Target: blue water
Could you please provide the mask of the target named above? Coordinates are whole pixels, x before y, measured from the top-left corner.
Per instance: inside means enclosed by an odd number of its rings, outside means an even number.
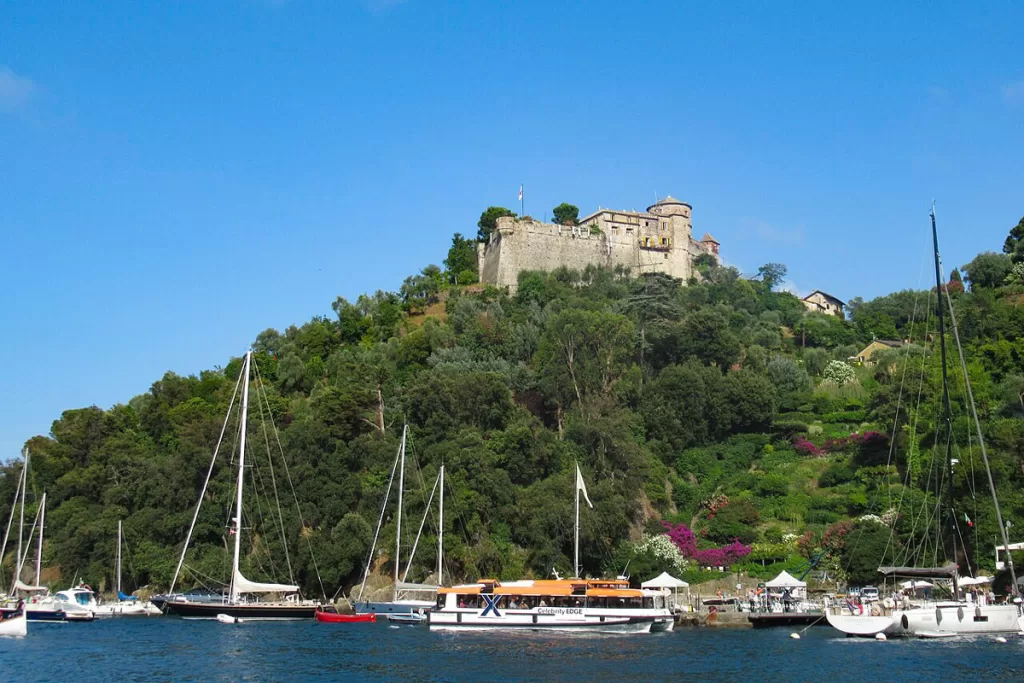
[[[5,681],[287,681],[331,680],[470,681],[773,681],[962,681],[1021,680],[1024,676],[1024,638],[1011,637],[1007,644],[996,644],[991,637],[944,641],[894,640],[883,642],[836,637],[830,628],[810,628],[799,641],[790,638],[791,628],[763,630],[683,629],[669,634],[564,636],[541,634],[432,633],[422,627],[396,627],[386,624],[320,624],[313,622],[256,622],[237,625],[161,617],[115,619],[83,624],[29,624],[30,635],[23,639],[0,638],[0,680]]]

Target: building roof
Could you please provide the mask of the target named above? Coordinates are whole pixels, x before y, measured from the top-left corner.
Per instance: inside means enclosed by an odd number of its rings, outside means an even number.
[[[845,307],[846,303],[836,297],[821,290],[816,289],[806,296],[801,299],[804,301],[806,301],[816,294],[820,294],[827,299],[840,305]]]
[[[691,208],[693,207],[688,203],[677,199],[669,195],[664,198],[657,201],[646,209],[649,212],[656,207],[672,205],[679,205]]]
[[[716,239],[712,237],[710,233],[706,232],[702,238],[701,242],[711,242],[717,244],[721,244]]]

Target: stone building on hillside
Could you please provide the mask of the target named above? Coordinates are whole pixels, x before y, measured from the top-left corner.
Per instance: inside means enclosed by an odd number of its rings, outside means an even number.
[[[816,312],[843,317],[843,310],[845,303],[834,296],[820,290],[816,290],[800,300],[808,310],[812,312]]]
[[[719,242],[707,233],[699,242],[692,237],[691,205],[669,196],[646,208],[646,212],[601,209],[579,220],[577,225],[561,225],[511,217],[499,218],[488,242],[478,244],[478,264],[481,282],[504,287],[515,293],[520,272],[530,270],[552,271],[560,267],[582,270],[591,264],[610,268],[622,265],[633,274],[655,272],[686,280],[692,275],[694,259],[703,254],[719,255]]]

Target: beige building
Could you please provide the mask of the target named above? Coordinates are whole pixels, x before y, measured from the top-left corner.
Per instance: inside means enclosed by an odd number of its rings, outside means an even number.
[[[580,219],[577,225],[559,225],[509,217],[499,218],[487,244],[478,244],[478,266],[482,282],[507,287],[513,292],[517,289],[519,272],[530,270],[551,271],[561,267],[581,270],[590,265],[609,267],[623,266],[633,273],[661,272],[686,281],[693,274],[693,260],[702,254],[718,255],[720,244],[708,233],[699,242],[692,237],[691,205],[669,196],[648,207],[646,212],[601,209]]]
[[[855,356],[850,359],[860,364],[872,365],[874,361],[871,359],[876,353],[893,349],[897,349],[903,346],[905,342],[898,340],[887,340],[875,339]]]
[[[829,294],[816,289],[815,291],[800,300],[809,311],[834,315],[839,317],[843,317],[843,310],[845,303],[837,298]]]

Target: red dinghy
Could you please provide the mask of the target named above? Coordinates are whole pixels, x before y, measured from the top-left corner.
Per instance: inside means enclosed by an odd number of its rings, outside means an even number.
[[[325,611],[319,607],[314,615],[317,622],[338,623],[376,622],[376,613],[362,614],[340,614],[334,611],[333,608],[327,608],[332,611]]]

